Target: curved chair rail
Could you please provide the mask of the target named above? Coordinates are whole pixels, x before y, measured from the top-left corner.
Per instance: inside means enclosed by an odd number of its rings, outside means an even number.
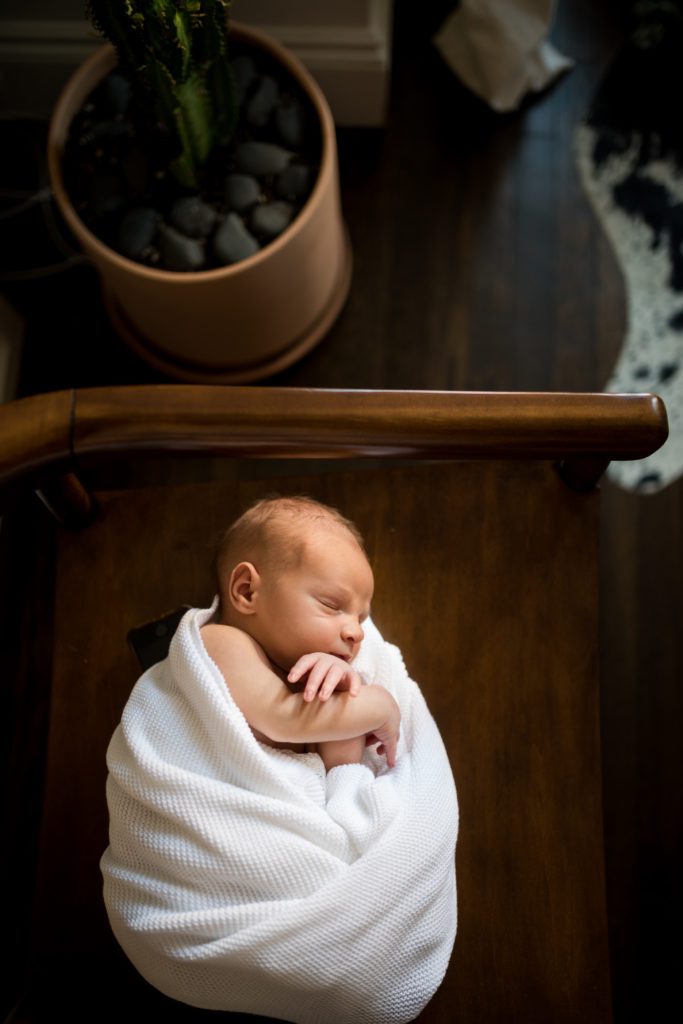
[[[196,386],[179,384],[98,388],[48,393],[20,399],[0,407],[0,484],[5,485],[53,469],[76,469],[80,463],[108,455],[156,455],[184,453],[230,456],[322,458],[372,456],[439,459],[526,458],[550,459],[580,468],[574,482],[594,483],[611,459],[640,459],[664,444],[668,431],[665,407],[659,396],[648,394],[618,394],[328,390],[255,387]]]

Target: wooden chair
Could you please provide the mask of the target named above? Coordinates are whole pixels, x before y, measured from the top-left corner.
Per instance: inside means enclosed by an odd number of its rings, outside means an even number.
[[[105,749],[140,669],[126,643],[127,631],[183,604],[206,605],[212,598],[211,559],[216,534],[251,500],[266,493],[308,493],[340,508],[359,525],[376,572],[375,619],[384,635],[402,648],[410,673],[421,685],[449,750],[460,802],[461,822],[457,856],[459,928],[446,981],[420,1018],[421,1022],[608,1021],[611,1015],[603,862],[597,656],[599,491],[595,485],[610,459],[643,457],[666,438],[666,415],[659,399],[650,395],[614,395],[327,391],[170,385],[61,392],[26,398],[0,408],[0,481],[3,487],[3,618],[8,630],[3,659],[14,710],[6,816],[13,839],[5,877],[14,880],[16,1021],[68,1018],[118,1019],[130,1009],[191,1021],[210,1014],[170,1002],[141,980],[116,947],[103,910],[98,861],[107,843]],[[30,503],[35,489],[67,529]]]

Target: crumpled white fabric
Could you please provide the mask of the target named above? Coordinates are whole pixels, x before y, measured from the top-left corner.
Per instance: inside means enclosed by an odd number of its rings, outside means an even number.
[[[574,65],[573,60],[560,53],[547,38],[554,16],[555,0],[462,0],[459,6],[444,22],[434,38],[434,43],[446,62],[467,87],[498,112],[507,112],[517,108],[527,94],[541,91]]]
[[[107,752],[110,844],[101,861],[106,909],[116,939],[142,975],[166,995],[197,1007],[265,1015],[303,1024],[399,1024],[413,1020],[438,988],[448,965],[456,932],[455,845],[459,820],[455,788],[444,744],[417,685],[408,676],[399,649],[385,642],[371,621],[355,665],[372,684],[385,686],[400,704],[402,725],[397,763],[393,770],[371,749],[360,765],[339,766],[326,774],[320,756],[272,749],[256,740],[202,642],[200,631],[213,609],[191,609],[180,623],[167,658],[144,673],[133,690]]]

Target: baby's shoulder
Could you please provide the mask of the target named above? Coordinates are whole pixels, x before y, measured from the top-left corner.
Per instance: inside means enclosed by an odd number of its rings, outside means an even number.
[[[210,657],[219,662],[233,661],[233,658],[263,660],[264,656],[261,646],[248,633],[234,626],[212,622],[201,627],[200,631],[204,645]]]
[[[200,627],[200,631],[202,635],[228,636],[232,634],[242,634],[243,631],[229,625],[210,620]]]

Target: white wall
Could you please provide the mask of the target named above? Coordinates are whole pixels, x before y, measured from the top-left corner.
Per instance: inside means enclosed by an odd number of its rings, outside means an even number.
[[[379,125],[384,122],[390,83],[392,12],[393,0],[310,0],[232,0],[231,17],[266,30],[299,55],[321,85],[339,125]],[[85,18],[83,0],[3,0],[0,4],[0,110],[48,115],[61,88],[73,68],[101,41]]]

